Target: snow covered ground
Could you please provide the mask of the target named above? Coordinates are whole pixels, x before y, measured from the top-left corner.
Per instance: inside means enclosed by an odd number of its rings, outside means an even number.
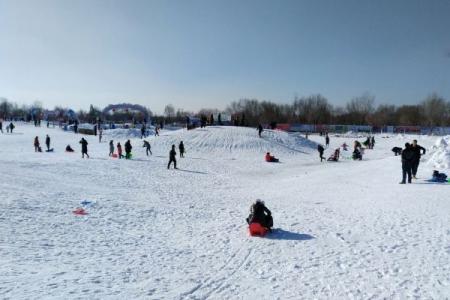
[[[52,128],[38,128],[18,123],[14,134],[0,134],[0,298],[19,299],[51,298],[56,299],[297,299],[448,299],[450,295],[450,184],[433,184],[426,181],[435,167],[448,174],[448,147],[441,142],[425,156],[419,170],[418,179],[409,185],[398,185],[401,178],[401,161],[389,150],[394,146],[403,146],[412,136],[376,136],[375,149],[366,151],[363,161],[352,161],[344,151],[341,162],[319,162],[315,143],[288,133],[265,131],[259,140],[256,129],[225,127],[161,132],[161,136],[148,138],[152,146],[153,156],[146,157],[141,140],[132,137],[133,159],[128,161],[108,158],[108,137],[125,144],[126,136],[105,132],[104,143],[99,143],[96,137],[88,136],[90,159],[81,159],[79,141],[82,136]],[[273,213],[276,231],[265,238],[248,237],[245,221],[250,205],[257,198],[264,200]],[[180,170],[166,170],[170,144],[177,144],[181,139],[186,145],[186,158],[178,159]],[[47,133],[51,136],[54,153],[34,153],[33,138],[38,135],[43,145]],[[331,148],[326,150],[326,156],[344,142],[352,146],[353,138],[331,137]],[[92,202],[86,208],[88,215],[78,216],[71,212],[85,200]],[[436,143],[437,137],[417,137],[421,145],[429,149]],[[281,159],[279,164],[265,163],[263,157],[268,150]],[[64,153],[66,144],[71,144],[77,153]],[[323,137],[311,136],[312,141],[323,143]]]

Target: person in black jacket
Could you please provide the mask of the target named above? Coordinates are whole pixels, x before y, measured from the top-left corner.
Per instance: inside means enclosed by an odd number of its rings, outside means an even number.
[[[412,167],[412,176],[415,180],[416,178],[416,176],[417,172],[421,157],[421,155],[426,153],[426,149],[421,146],[417,144],[417,140],[413,140],[413,143],[411,147],[414,153],[414,157]]]
[[[328,133],[326,133],[325,141],[326,143],[326,147],[328,148],[330,143],[330,139]]]
[[[88,142],[83,138],[82,138],[79,143],[81,144],[82,148],[81,153],[82,151],[82,157],[83,159],[85,154],[89,159],[87,144],[88,146]]]
[[[45,141],[47,149],[47,151],[50,151],[50,139],[49,135],[46,135],[46,140]]]
[[[172,162],[174,163],[174,169],[177,169],[176,162],[176,156],[175,145],[172,145],[172,148],[169,153],[169,162],[167,168],[168,169],[169,169]]]
[[[319,144],[317,148],[317,150],[318,150],[321,162],[326,158],[324,156],[323,158],[324,148],[323,146]]]
[[[406,177],[408,177],[408,183],[411,183],[412,169],[414,161],[414,155],[415,157],[414,151],[409,143],[405,143],[405,148],[402,152],[401,156],[402,162],[402,180],[399,184],[405,184],[406,182]]]
[[[261,139],[262,136],[263,128],[261,124],[259,124],[257,128],[258,132],[258,135]]]
[[[3,133],[3,129],[1,128],[3,128],[3,124],[1,119],[0,121],[0,132]]]
[[[146,149],[146,155],[148,156],[150,152],[150,155],[152,155],[151,146],[149,142],[145,140],[143,142],[143,147],[147,148]]]
[[[126,155],[125,156],[126,159],[130,159],[131,158],[131,154],[132,146],[130,140],[127,140],[127,141],[124,146]]]
[[[273,228],[273,219],[271,213],[271,211],[265,206],[264,202],[258,199],[250,208],[250,214],[246,220],[248,224],[254,223],[258,223],[262,226],[268,228],[270,231],[272,226]]]
[[[181,141],[179,145],[180,158],[183,158],[184,156],[185,150],[183,141]]]

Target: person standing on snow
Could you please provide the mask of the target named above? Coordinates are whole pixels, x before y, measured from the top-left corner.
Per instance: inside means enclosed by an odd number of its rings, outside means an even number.
[[[417,140],[413,140],[413,143],[411,147],[414,154],[414,156],[412,166],[412,176],[415,180],[416,178],[416,176],[422,153],[424,156],[426,153],[426,149],[421,146],[417,144]]]
[[[170,166],[173,161],[174,165],[174,169],[177,169],[176,160],[176,156],[175,145],[172,145],[172,147],[169,153],[169,162],[167,168],[168,169],[170,169]]]
[[[47,151],[50,151],[50,138],[48,134],[46,136],[45,144],[46,142]]]
[[[102,141],[103,134],[103,130],[100,126],[99,129],[99,143],[103,142]]]
[[[317,149],[319,153],[321,163],[325,158],[324,156],[323,158],[324,148],[323,146],[319,144],[317,148]]]
[[[41,152],[39,139],[37,135],[34,140],[34,144],[35,152]]]
[[[110,140],[109,145],[109,156],[112,156],[114,153],[114,144],[113,140]]]
[[[126,159],[130,159],[131,158],[131,154],[132,146],[130,140],[127,140],[127,141],[124,146],[125,148],[125,153],[126,153],[125,157]]]
[[[372,150],[374,148],[375,142],[375,138],[376,137],[372,136],[371,140],[371,144]]]
[[[82,148],[81,150],[82,154],[82,157],[83,159],[85,154],[89,159],[87,144],[88,146],[88,142],[83,138],[82,138],[79,143],[80,143]]]
[[[330,139],[328,133],[326,133],[326,134],[325,140],[326,144],[327,149],[329,147]]]
[[[117,144],[118,156],[119,160],[120,159],[124,157],[122,153],[123,153],[121,144],[120,143],[119,141]]]
[[[142,124],[141,131],[141,139],[145,138],[146,136],[146,128],[145,124]]]
[[[262,136],[263,128],[261,124],[259,124],[257,128],[259,137],[261,138]]]
[[[13,130],[15,127],[12,122],[9,124],[9,128],[11,135],[13,132]]]
[[[0,121],[0,130],[3,135],[3,130],[2,127],[3,129],[3,124],[1,120]]]
[[[150,152],[150,155],[152,155],[151,146],[149,142],[145,140],[144,139],[143,146],[144,147],[146,148],[146,155],[148,156]]]
[[[185,150],[183,141],[181,141],[179,145],[180,158],[184,158],[184,156]]]
[[[402,180],[399,184],[405,184],[406,182],[406,177],[408,177],[408,183],[411,183],[412,172],[412,168],[414,163],[415,154],[414,151],[409,143],[405,143],[405,148],[402,152],[401,156],[402,162]]]

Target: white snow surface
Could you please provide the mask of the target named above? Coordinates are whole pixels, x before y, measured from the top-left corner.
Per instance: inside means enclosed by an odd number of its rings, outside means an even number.
[[[429,165],[438,170],[450,169],[450,136],[446,136],[437,139],[435,143],[431,148],[430,157],[427,162]]]
[[[18,123],[14,134],[0,134],[0,298],[11,299],[348,299],[446,299],[450,297],[450,184],[429,184],[433,164],[421,164],[417,179],[412,184],[400,185],[401,162],[389,149],[415,139],[429,150],[437,138],[418,136],[376,137],[375,150],[366,150],[363,161],[351,161],[349,152],[343,151],[341,162],[319,162],[316,143],[324,143],[324,137],[310,136],[311,142],[298,136],[276,131],[263,131],[263,138],[258,138],[256,129],[228,127],[212,127],[192,130],[162,131],[160,137],[148,137],[154,155],[147,157],[140,139],[132,138],[133,160],[108,158],[108,135],[101,144],[96,137],[88,136],[90,159],[81,159],[79,141],[82,136],[56,129],[38,128]],[[263,200],[274,215],[275,231],[264,238],[249,237],[245,221],[251,203],[258,198]],[[168,153],[172,144],[178,145],[179,140],[185,141],[186,158],[178,158],[179,170],[167,170]],[[33,138],[38,135],[43,145],[47,133],[52,139],[53,153],[34,153]],[[327,157],[343,143],[353,145],[353,139],[331,137],[331,147],[324,152]],[[281,163],[266,163],[263,156],[268,150],[280,159]],[[124,143],[130,134],[116,132],[113,141]],[[84,207],[89,214],[79,217],[71,212],[78,207]],[[76,153],[64,153],[67,143],[75,149]],[[430,160],[431,152],[423,157]],[[448,166],[440,171],[448,172]]]

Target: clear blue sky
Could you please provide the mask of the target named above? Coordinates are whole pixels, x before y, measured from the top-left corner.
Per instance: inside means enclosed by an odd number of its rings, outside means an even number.
[[[126,101],[143,104],[160,113],[167,102],[187,110],[209,107],[224,108],[229,102],[243,98],[255,98],[287,103],[292,101],[295,95],[323,94],[334,104],[342,104],[354,96],[368,92],[376,96],[376,103],[417,103],[433,91],[450,100],[450,0],[392,1],[357,0],[353,1],[323,1],[207,0],[203,1],[181,0],[106,1],[102,0],[0,0],[0,97],[23,103],[31,103],[38,98],[46,106],[52,107],[57,104],[87,109],[91,103],[101,107],[108,104]]]

